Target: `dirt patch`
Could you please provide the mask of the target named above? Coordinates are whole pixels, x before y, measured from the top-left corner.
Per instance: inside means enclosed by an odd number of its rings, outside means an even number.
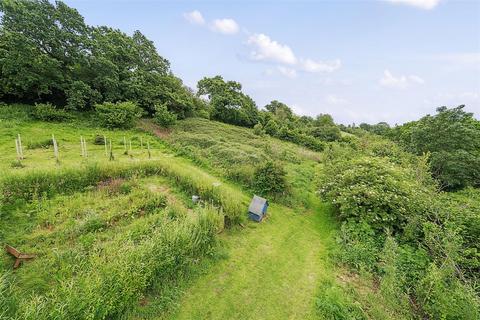
[[[164,140],[168,140],[169,137],[172,131],[171,129],[164,128],[157,125],[150,120],[143,120],[139,122],[139,128],[147,132],[150,132],[154,134],[158,137]]]

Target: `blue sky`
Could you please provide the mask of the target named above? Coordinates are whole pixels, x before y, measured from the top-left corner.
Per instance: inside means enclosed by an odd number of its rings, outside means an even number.
[[[260,107],[275,99],[286,103],[298,113],[312,116],[322,113],[332,114],[338,123],[352,123],[385,121],[393,124],[413,120],[428,113],[434,113],[437,106],[465,104],[467,110],[480,117],[480,1],[430,0],[322,1],[125,1],[67,0],[66,3],[78,9],[88,24],[113,26],[129,34],[137,29],[154,41],[159,53],[170,61],[174,73],[183,79],[186,85],[195,88],[197,81],[205,76],[222,75],[225,79],[239,81],[243,86],[243,90],[253,98]]]

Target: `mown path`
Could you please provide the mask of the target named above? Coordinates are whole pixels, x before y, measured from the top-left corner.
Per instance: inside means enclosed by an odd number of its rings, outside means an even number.
[[[304,213],[295,213],[290,209],[278,205],[271,206],[269,218],[260,224],[249,223],[245,229],[229,233],[223,236],[228,248],[228,258],[221,261],[211,267],[206,274],[201,276],[189,287],[179,303],[180,307],[177,313],[171,319],[316,319],[315,306],[315,297],[321,277],[328,278],[333,276],[327,260],[327,251],[332,239],[333,222],[328,218],[327,209],[319,203],[315,203],[311,211]]]

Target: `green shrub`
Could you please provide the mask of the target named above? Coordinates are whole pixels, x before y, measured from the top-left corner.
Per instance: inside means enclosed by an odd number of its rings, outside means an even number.
[[[472,320],[480,318],[480,302],[474,291],[462,284],[455,276],[453,267],[446,262],[443,266],[438,267],[433,263],[429,266],[426,275],[417,285],[416,292],[424,313],[431,319],[459,319]]]
[[[177,120],[177,116],[173,113],[168,111],[167,107],[164,105],[156,105],[155,108],[154,121],[161,126],[165,127],[169,127],[174,125],[175,124]]]
[[[326,167],[320,192],[323,196],[332,201],[338,211],[338,215],[341,220],[353,219],[359,222],[365,221],[377,230],[382,231],[387,228],[396,233],[403,230],[410,218],[425,215],[428,211],[430,199],[433,195],[432,189],[423,185],[418,181],[414,171],[394,164],[382,158],[370,157],[361,157],[357,159],[339,161]]]
[[[105,137],[104,135],[100,135],[96,134],[94,139],[93,144],[98,145],[105,145]]]
[[[265,130],[264,130],[262,125],[259,123],[258,123],[253,127],[253,131],[255,135],[262,136],[265,134]]]
[[[254,174],[253,183],[253,187],[254,191],[260,195],[277,195],[282,193],[286,191],[286,172],[283,167],[283,166],[278,163],[271,161],[267,161],[256,169]]]
[[[32,111],[31,115],[34,119],[43,121],[60,122],[70,119],[71,117],[66,111],[58,109],[50,103],[39,103],[41,104],[36,104]]]
[[[358,270],[363,270],[371,272],[375,270],[379,252],[382,246],[383,238],[378,236],[373,228],[368,223],[364,222],[358,223],[353,221],[349,221],[342,224],[340,233],[337,238],[341,250],[336,253],[338,259],[343,263],[351,266]]]
[[[102,126],[109,128],[125,128],[123,129],[134,127],[135,121],[141,117],[143,111],[133,102],[128,101],[124,102],[115,103],[107,102],[100,104],[95,105],[96,113],[100,122]]]

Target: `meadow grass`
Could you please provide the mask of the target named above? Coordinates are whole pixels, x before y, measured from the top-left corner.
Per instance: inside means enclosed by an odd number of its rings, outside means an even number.
[[[65,122],[45,122],[29,119],[29,112],[30,106],[24,105],[9,105],[1,107],[9,109],[0,114],[0,174],[5,174],[11,171],[25,171],[29,169],[42,169],[64,167],[75,167],[82,164],[109,162],[109,153],[105,154],[105,147],[103,143],[95,144],[96,136],[107,137],[107,150],[111,141],[115,162],[132,162],[149,159],[147,148],[148,142],[151,149],[151,158],[155,158],[167,152],[167,147],[163,141],[144,131],[136,129],[126,130],[110,130],[100,127],[96,121],[94,114],[80,115]],[[15,147],[15,140],[20,133],[25,157],[21,162],[22,166],[16,167],[17,159]],[[56,163],[52,143],[52,133],[55,137],[59,146],[59,164]],[[82,150],[80,140],[82,136],[86,140],[88,155],[87,159],[82,157]],[[124,136],[127,142],[127,153],[125,155]],[[130,140],[132,145],[132,150],[130,150]]]
[[[3,233],[1,240],[38,256],[32,261],[27,263],[14,273],[6,271],[2,276],[0,305],[5,307],[4,316],[22,319],[83,319],[90,318],[101,319],[119,316],[138,302],[154,281],[169,280],[214,248],[216,235],[223,227],[223,211],[207,203],[192,209],[168,187],[169,180],[165,178],[149,178],[148,183],[138,177],[131,180],[122,180],[117,184],[113,181],[86,192],[77,192],[70,195],[58,195],[48,199],[40,199],[10,208],[10,215],[2,221],[14,224]],[[2,270],[11,269],[12,261],[9,257],[2,257]]]
[[[0,260],[0,318],[21,319],[123,318],[132,319],[248,319],[330,319],[334,309],[353,319],[360,314],[369,318],[394,318],[388,307],[383,308],[381,298],[368,278],[343,277],[328,256],[336,247],[334,236],[337,227],[328,206],[317,201],[316,180],[326,159],[322,154],[266,136],[255,136],[252,130],[196,118],[182,120],[169,132],[144,121],[139,129],[113,131],[100,128],[91,114],[80,114],[63,123],[34,122],[29,116],[29,106],[15,105],[0,117],[0,242],[13,244],[23,251],[37,254],[37,258],[14,273],[10,271],[13,260],[5,254]],[[279,161],[286,169],[287,191],[272,199],[267,220],[259,224],[244,222],[251,193],[249,187],[256,167],[266,160]],[[113,141],[115,159],[110,161],[103,144],[93,144],[104,135]],[[14,139],[21,133],[26,159],[16,162]],[[57,138],[60,150],[60,164],[55,163],[51,141],[52,132]],[[87,141],[88,159],[81,156],[80,135]],[[201,205],[194,205],[190,198],[193,194],[201,196]],[[147,141],[152,147],[151,158],[145,148]],[[217,235],[225,224],[232,227]],[[123,144],[124,136],[128,142],[126,155]],[[134,150],[128,149],[131,138]]]

